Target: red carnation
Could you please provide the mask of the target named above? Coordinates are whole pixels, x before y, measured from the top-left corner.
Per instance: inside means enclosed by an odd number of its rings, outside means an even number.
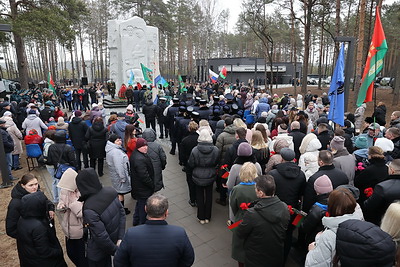
[[[368,199],[373,193],[373,188],[371,187],[367,188],[364,190],[364,193]]]
[[[249,207],[251,203],[242,203],[241,202],[240,207],[242,210],[247,210]]]
[[[288,209],[291,216],[292,215],[296,212],[293,211],[293,207],[290,205],[288,205]]]

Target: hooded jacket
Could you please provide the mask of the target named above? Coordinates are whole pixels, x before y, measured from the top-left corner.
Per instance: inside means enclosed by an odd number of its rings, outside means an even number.
[[[156,142],[156,134],[154,130],[149,128],[148,128],[143,131],[142,137],[148,142],[148,149],[147,153],[150,158],[151,159],[154,170],[154,179],[155,189],[154,187],[155,193],[163,188],[164,188],[162,172],[165,168],[167,163],[166,156],[165,152],[160,144]]]
[[[144,198],[146,199],[152,195],[155,191],[154,172],[154,168],[151,159],[147,153],[143,153],[135,149],[130,156],[131,178],[132,191],[131,194],[134,199]]]
[[[117,249],[116,244],[118,240],[123,238],[125,231],[125,211],[117,197],[117,192],[112,187],[105,187],[103,188],[94,169],[92,168],[88,168],[80,171],[76,179],[77,187],[81,194],[79,201],[84,201],[83,212],[84,223],[88,224],[88,228],[90,233],[87,245],[87,256],[89,260],[98,261],[108,256],[114,255]]]
[[[42,136],[42,129],[47,130],[48,127],[44,124],[42,120],[35,114],[29,114],[22,124],[22,127],[25,131],[27,134],[30,130],[34,129],[37,131],[40,136]]]
[[[268,112],[270,109],[270,105],[268,103],[267,98],[264,97],[260,99],[256,109],[255,111],[257,118],[257,119],[261,117],[261,113],[265,111],[266,112]]]
[[[69,167],[63,174],[57,186],[59,188],[61,188],[59,201],[58,208],[66,208],[61,222],[61,226],[65,236],[70,239],[79,239],[83,237],[83,215],[82,211],[83,207],[83,203],[78,201],[80,194],[75,181],[77,174],[78,173]]]
[[[223,131],[218,137],[216,140],[216,144],[215,144],[218,149],[220,154],[219,157],[219,161],[225,159],[225,154],[226,154],[228,150],[236,140],[235,135],[236,127],[232,124],[227,126],[226,126]]]
[[[19,130],[11,117],[6,116],[6,117],[1,118],[4,119],[6,122],[6,124],[5,124],[7,131],[11,137],[13,141],[14,145],[14,148],[12,152],[13,155],[18,155],[23,153],[23,149],[22,146],[21,141],[23,138],[21,131]]]
[[[322,267],[324,266],[329,267],[333,265],[332,261],[336,253],[336,233],[338,228],[341,223],[347,220],[352,219],[359,219],[353,214],[346,214],[342,216],[332,217],[326,217],[322,218],[322,224],[324,225],[325,229],[320,236],[316,237],[316,245],[314,249],[309,251],[307,255],[305,263],[305,267]]]
[[[107,130],[102,122],[96,122],[92,124],[92,125],[87,131],[85,135],[85,139],[88,140],[89,144],[89,154],[91,159],[97,159],[95,158],[103,159],[106,157],[105,146],[106,146],[107,138]]]
[[[88,126],[85,121],[81,120],[83,119],[79,117],[74,117],[70,123],[69,124],[68,128],[69,136],[75,149],[81,149],[83,148],[83,144],[85,140],[85,135],[89,127]]]
[[[302,154],[299,159],[299,165],[301,169],[305,174],[307,179],[313,175],[314,173],[318,171],[319,167],[318,163],[319,149],[321,148],[321,144],[314,134],[309,134],[304,138],[300,147],[300,151]],[[305,139],[309,136],[314,136],[314,139],[308,140]]]
[[[64,132],[60,131],[61,132],[56,132],[54,136],[55,142],[55,143],[50,145],[48,149],[47,156],[47,160],[46,164],[48,165],[52,165],[57,166],[58,163],[63,164],[68,164],[76,168],[77,165],[76,158],[75,154],[71,146],[65,144],[66,141]]]
[[[17,234],[17,224],[20,217],[21,211],[21,201],[22,197],[30,193],[24,189],[19,182],[14,186],[14,187],[11,192],[11,198],[12,198],[10,202],[7,210],[6,223],[6,231],[7,235],[13,238],[16,238]],[[54,211],[54,206],[52,202],[48,200],[47,204],[48,210]]]
[[[118,120],[116,123],[112,124],[110,131],[110,133],[114,133],[117,134],[124,144],[125,130],[127,124],[128,126],[128,123],[124,120]]]
[[[197,146],[193,149],[190,155],[188,163],[188,167],[192,170],[192,177],[195,184],[199,186],[207,186],[213,183],[216,177],[216,167],[218,163],[218,155],[219,153],[218,148],[211,143],[203,142],[199,142]]]
[[[108,165],[109,169],[109,174],[111,181],[113,187],[118,193],[123,194],[131,191],[130,176],[130,168],[129,159],[126,153],[124,152],[122,147],[115,144],[109,141],[108,140],[105,148],[106,154],[106,161]]]
[[[316,235],[324,229],[322,222],[322,218],[326,215],[328,206],[327,207],[329,193],[318,195],[317,194],[316,201],[309,211],[305,211],[307,215],[301,224],[301,230],[305,233],[306,237],[306,244],[309,244],[315,241]]]
[[[334,154],[334,158],[333,163],[335,167],[341,170],[346,174],[349,179],[349,184],[354,185],[355,169],[356,166],[354,157],[350,154],[348,152],[346,148],[341,149],[343,150],[338,151]]]
[[[290,205],[295,208],[299,208],[299,203],[303,195],[306,182],[306,179],[304,174],[299,167],[293,162],[284,162],[277,165],[274,170],[270,171],[269,174],[273,176],[275,180],[276,188],[275,194],[284,202],[288,205]]]
[[[47,208],[48,198],[40,191],[34,193],[25,195],[21,201],[21,216],[18,222],[17,233],[17,248],[21,266],[67,266],[64,260],[61,246],[56,236],[54,226],[49,221],[47,217]]]
[[[66,124],[63,117],[59,117],[55,126],[57,130],[64,130],[68,132],[68,128],[69,124],[67,122]]]
[[[274,266],[284,266],[284,243],[290,215],[286,204],[281,201],[276,195],[272,197],[259,199],[252,208],[249,208],[245,214],[242,221],[234,234],[237,234],[239,238],[244,239],[245,261],[245,267]]]
[[[142,111],[145,116],[145,119],[150,120],[154,120],[156,118],[157,114],[157,108],[159,108],[155,105],[154,105],[152,101],[147,101],[145,105],[143,106]]]
[[[6,128],[0,127],[1,138],[2,138],[4,149],[5,153],[10,153],[12,152],[14,148],[14,144],[13,140],[11,136],[7,131]]]
[[[351,219],[341,223],[337,231],[336,242],[336,249],[342,267],[362,266],[369,267],[379,266],[384,267],[392,267],[396,252],[396,246],[391,236],[382,230],[377,226],[371,223],[360,220]]]

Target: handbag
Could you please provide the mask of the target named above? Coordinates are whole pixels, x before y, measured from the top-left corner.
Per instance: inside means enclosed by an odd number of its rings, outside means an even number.
[[[61,178],[63,174],[67,169],[72,168],[74,170],[76,170],[76,168],[66,163],[57,163],[54,174],[54,178],[58,179],[62,179]],[[61,153],[58,161],[56,162],[60,162],[61,159],[65,148],[65,144],[64,146]]]

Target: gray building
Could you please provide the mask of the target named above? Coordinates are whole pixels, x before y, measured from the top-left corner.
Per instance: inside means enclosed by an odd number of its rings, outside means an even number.
[[[255,85],[265,85],[265,68],[267,69],[268,75],[267,85],[269,82],[271,68],[269,62],[265,66],[265,60],[262,58],[251,58],[237,57],[235,58],[218,58],[208,59],[208,63],[205,59],[200,59],[196,60],[197,74],[197,80],[204,81],[209,80],[209,69],[218,74],[224,65],[227,69],[228,73],[226,81],[230,83],[243,82],[246,84],[251,80],[256,80]],[[273,83],[284,84],[291,84],[294,77],[301,78],[302,68],[302,63],[298,62],[297,65],[296,76],[294,69],[294,63],[288,62],[273,62]]]

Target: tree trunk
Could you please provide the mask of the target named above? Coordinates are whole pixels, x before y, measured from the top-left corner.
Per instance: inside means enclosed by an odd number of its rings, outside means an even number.
[[[357,63],[355,73],[356,71],[355,88],[357,94],[357,96],[360,88],[360,82],[362,77],[363,65],[363,59],[364,61],[363,53],[364,39],[365,17],[366,0],[360,0],[359,13],[359,20],[358,39],[357,52],[356,61]]]
[[[74,50],[75,54],[76,65],[77,75],[77,83],[79,87],[80,83],[79,81],[81,76],[79,65],[79,61],[77,47],[78,49],[76,39],[74,43],[75,45],[75,50],[74,48],[75,52]]]
[[[318,89],[321,90],[322,71],[322,69],[323,54],[324,38],[324,30],[325,16],[322,17],[321,26],[321,32],[320,43],[320,47],[318,70],[318,77],[319,75],[318,84]]]
[[[17,57],[17,64],[19,76],[21,87],[27,89],[28,87],[28,64],[27,62],[25,49],[24,42],[22,38],[19,34],[14,31],[13,33],[14,39],[15,48]],[[9,0],[11,12],[11,16],[12,20],[16,19],[18,15],[18,11],[17,2],[14,0]]]
[[[71,68],[71,74],[72,80],[72,84],[75,85],[75,73],[74,64],[73,49],[73,44],[71,44],[70,51]]]
[[[397,106],[399,102],[400,83],[400,68],[397,68],[395,80],[395,86],[393,92],[393,99],[392,104],[393,106]],[[397,56],[397,65],[399,65],[400,63],[400,56]]]
[[[310,1],[305,1],[304,8],[304,12],[306,16],[306,19],[304,27],[304,54],[302,80],[302,85],[301,90],[302,94],[306,94],[307,90],[307,79],[309,63],[310,47],[310,39],[311,27],[312,7],[311,3],[308,2]]]

